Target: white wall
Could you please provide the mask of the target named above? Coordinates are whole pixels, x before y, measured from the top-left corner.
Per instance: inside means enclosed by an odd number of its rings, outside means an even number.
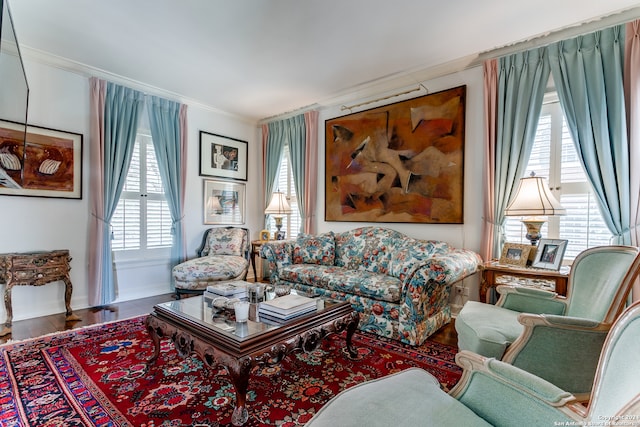
[[[79,200],[0,196],[0,224],[4,225],[0,240],[0,253],[60,249],[69,249],[72,257],[71,279],[74,286],[72,308],[77,309],[88,307],[87,259],[89,211],[89,81],[85,73],[69,71],[27,58],[25,64],[30,87],[29,124],[83,134],[83,198]],[[344,114],[338,106],[320,108],[319,133],[317,212],[318,231],[343,231],[366,225],[381,225],[417,238],[444,240],[457,247],[479,250],[482,209],[483,138],[482,75],[480,67],[423,82],[431,93],[462,85],[467,85],[466,101],[464,225],[412,224],[376,224],[324,221],[324,121]],[[200,244],[203,231],[212,226],[203,224],[203,181],[209,178],[199,177],[199,131],[203,130],[248,141],[248,178],[246,185],[245,224],[255,240],[263,227],[262,174],[259,130],[254,123],[197,105],[188,105],[188,166],[185,216],[187,247],[191,258]],[[144,260],[140,262],[118,262],[118,301],[127,300],[170,292],[170,271],[167,263],[157,260]],[[14,320],[64,312],[64,284],[57,282],[40,287],[22,286],[13,288],[13,304]],[[472,296],[477,294],[478,277],[464,281]],[[0,323],[6,316],[4,305],[0,303]],[[383,102],[362,107],[366,109],[384,105]],[[403,100],[400,96],[388,102]],[[367,101],[354,99],[353,103]],[[398,93],[406,89],[399,87]]]
[[[89,79],[86,75],[47,65],[40,61],[26,58],[25,65],[30,88],[28,124],[83,134],[83,187],[81,200],[9,196],[0,196],[0,222],[3,226],[0,235],[0,253],[61,249],[69,249],[72,257],[70,274],[73,285],[72,309],[88,308],[88,261],[87,257],[89,213]],[[232,116],[198,106],[188,105],[188,173],[185,206],[186,238],[189,255],[193,257],[201,241],[203,230],[213,226],[203,224],[203,177],[198,176],[199,142],[199,131],[203,130],[248,141],[248,180],[246,184],[246,209],[244,226],[250,229],[254,239],[262,228],[263,216],[255,207],[259,189],[260,151],[257,141],[256,125]],[[170,292],[170,273],[168,264],[154,260],[145,260],[140,263],[123,262],[118,264],[118,301]],[[17,320],[64,312],[64,286],[61,281],[38,287],[20,286],[12,288],[13,319]],[[4,304],[0,304],[0,322],[4,322],[6,315]],[[4,292],[5,285],[0,285],[0,291]]]

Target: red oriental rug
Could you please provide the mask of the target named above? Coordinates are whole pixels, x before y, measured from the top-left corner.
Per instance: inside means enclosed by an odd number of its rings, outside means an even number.
[[[140,427],[221,426],[230,424],[234,400],[234,391],[223,368],[209,370],[197,356],[184,359],[179,356],[170,340],[162,340],[161,354],[155,365],[145,374],[145,362],[153,354],[153,344],[145,329],[143,316],[127,320],[64,332],[31,340],[6,344],[0,347],[0,426],[129,426]],[[429,341],[422,346],[415,348],[359,332],[353,338],[359,354],[357,360],[349,360],[344,346],[344,335],[330,336],[315,352],[290,354],[279,366],[255,370],[250,380],[247,399],[250,418],[246,426],[289,426],[302,425],[325,403],[338,392],[359,383],[412,367],[420,367],[432,373],[447,390],[460,379],[461,370],[454,362],[456,348]]]

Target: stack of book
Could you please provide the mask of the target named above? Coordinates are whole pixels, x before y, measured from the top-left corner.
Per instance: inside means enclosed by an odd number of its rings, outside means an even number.
[[[294,294],[289,294],[267,301],[260,303],[259,308],[259,316],[261,321],[265,320],[277,322],[281,323],[316,310],[316,300],[308,297]]]
[[[244,299],[248,297],[247,292],[246,284],[239,282],[222,282],[218,284],[213,284],[206,287],[205,296],[212,298],[219,296],[223,296],[231,299],[232,298]]]

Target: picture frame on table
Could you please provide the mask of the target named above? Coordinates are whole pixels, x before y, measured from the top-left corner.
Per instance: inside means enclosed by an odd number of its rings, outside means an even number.
[[[276,240],[285,240],[286,238],[286,232],[284,231],[278,231],[276,234]]]
[[[526,267],[529,256],[532,246],[527,244],[505,243],[502,252],[499,262],[500,264],[511,265],[521,267]]]
[[[547,239],[543,238],[539,240],[536,256],[532,264],[532,267],[554,270],[559,270],[565,253],[568,240],[556,239]]]
[[[245,220],[245,184],[229,181],[204,180],[204,193],[203,197],[204,215],[204,224],[220,224],[231,225],[244,224]]]
[[[0,120],[0,195],[32,196],[41,197],[75,199],[82,199],[82,156],[83,134],[76,133],[29,125],[24,133],[24,124],[8,121]]]
[[[260,241],[261,241],[265,242],[270,240],[270,231],[265,229],[260,232]]]
[[[238,180],[247,181],[247,163],[248,157],[247,152],[248,142],[238,139],[212,133],[200,131],[200,167],[199,172],[200,176],[204,176],[222,178],[228,178]]]

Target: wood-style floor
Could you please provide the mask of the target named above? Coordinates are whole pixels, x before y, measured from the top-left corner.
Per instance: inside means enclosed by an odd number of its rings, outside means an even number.
[[[10,340],[20,340],[37,337],[55,332],[84,327],[90,325],[129,318],[150,313],[155,304],[173,300],[173,294],[166,294],[147,298],[112,304],[102,307],[74,310],[74,312],[81,320],[74,322],[66,322],[64,313],[17,321],[13,321],[11,334],[0,338],[0,345]],[[445,344],[457,346],[457,336],[452,322],[442,328],[428,339]]]

